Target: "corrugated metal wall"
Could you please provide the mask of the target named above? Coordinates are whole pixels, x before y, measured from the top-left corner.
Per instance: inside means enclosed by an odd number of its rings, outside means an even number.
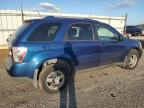
[[[22,24],[22,20],[24,19],[25,20],[29,19],[42,18],[46,16],[55,16],[72,17],[85,18],[89,18],[101,21],[102,22],[104,22],[111,25],[115,28],[120,32],[123,33],[123,31],[125,23],[125,17],[116,17],[100,16],[89,15],[73,14],[56,13],[42,12],[25,11],[15,10],[0,10],[0,45],[5,45],[7,44],[6,40],[9,36],[9,35],[13,33],[18,27],[19,26]],[[22,18],[23,15],[23,19]]]

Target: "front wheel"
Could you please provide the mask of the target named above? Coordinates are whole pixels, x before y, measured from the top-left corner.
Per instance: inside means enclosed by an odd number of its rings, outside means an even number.
[[[135,49],[134,49],[130,50],[130,51],[125,59],[125,68],[128,69],[134,69],[137,65],[139,61],[139,54],[137,50]]]

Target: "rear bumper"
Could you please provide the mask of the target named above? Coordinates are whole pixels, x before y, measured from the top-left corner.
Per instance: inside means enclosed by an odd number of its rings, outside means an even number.
[[[9,75],[13,77],[26,77],[33,78],[34,77],[34,73],[36,69],[37,65],[37,63],[36,62],[32,62],[24,63],[26,62],[22,63],[14,63],[12,58],[10,55],[8,58],[7,56],[5,63],[5,67]]]

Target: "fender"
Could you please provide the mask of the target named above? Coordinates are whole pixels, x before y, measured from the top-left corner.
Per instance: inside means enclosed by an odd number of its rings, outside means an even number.
[[[33,86],[36,88],[38,88],[38,82],[37,78],[39,70],[40,69],[35,69],[33,80]],[[45,67],[50,64],[54,64],[57,63],[58,60],[56,59],[49,59],[51,60],[46,60],[48,61],[44,62],[43,67]]]

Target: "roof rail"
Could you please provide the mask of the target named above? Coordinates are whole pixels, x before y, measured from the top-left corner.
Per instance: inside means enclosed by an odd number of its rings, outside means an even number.
[[[56,17],[54,16],[48,16],[44,17],[44,19],[51,19]]]

